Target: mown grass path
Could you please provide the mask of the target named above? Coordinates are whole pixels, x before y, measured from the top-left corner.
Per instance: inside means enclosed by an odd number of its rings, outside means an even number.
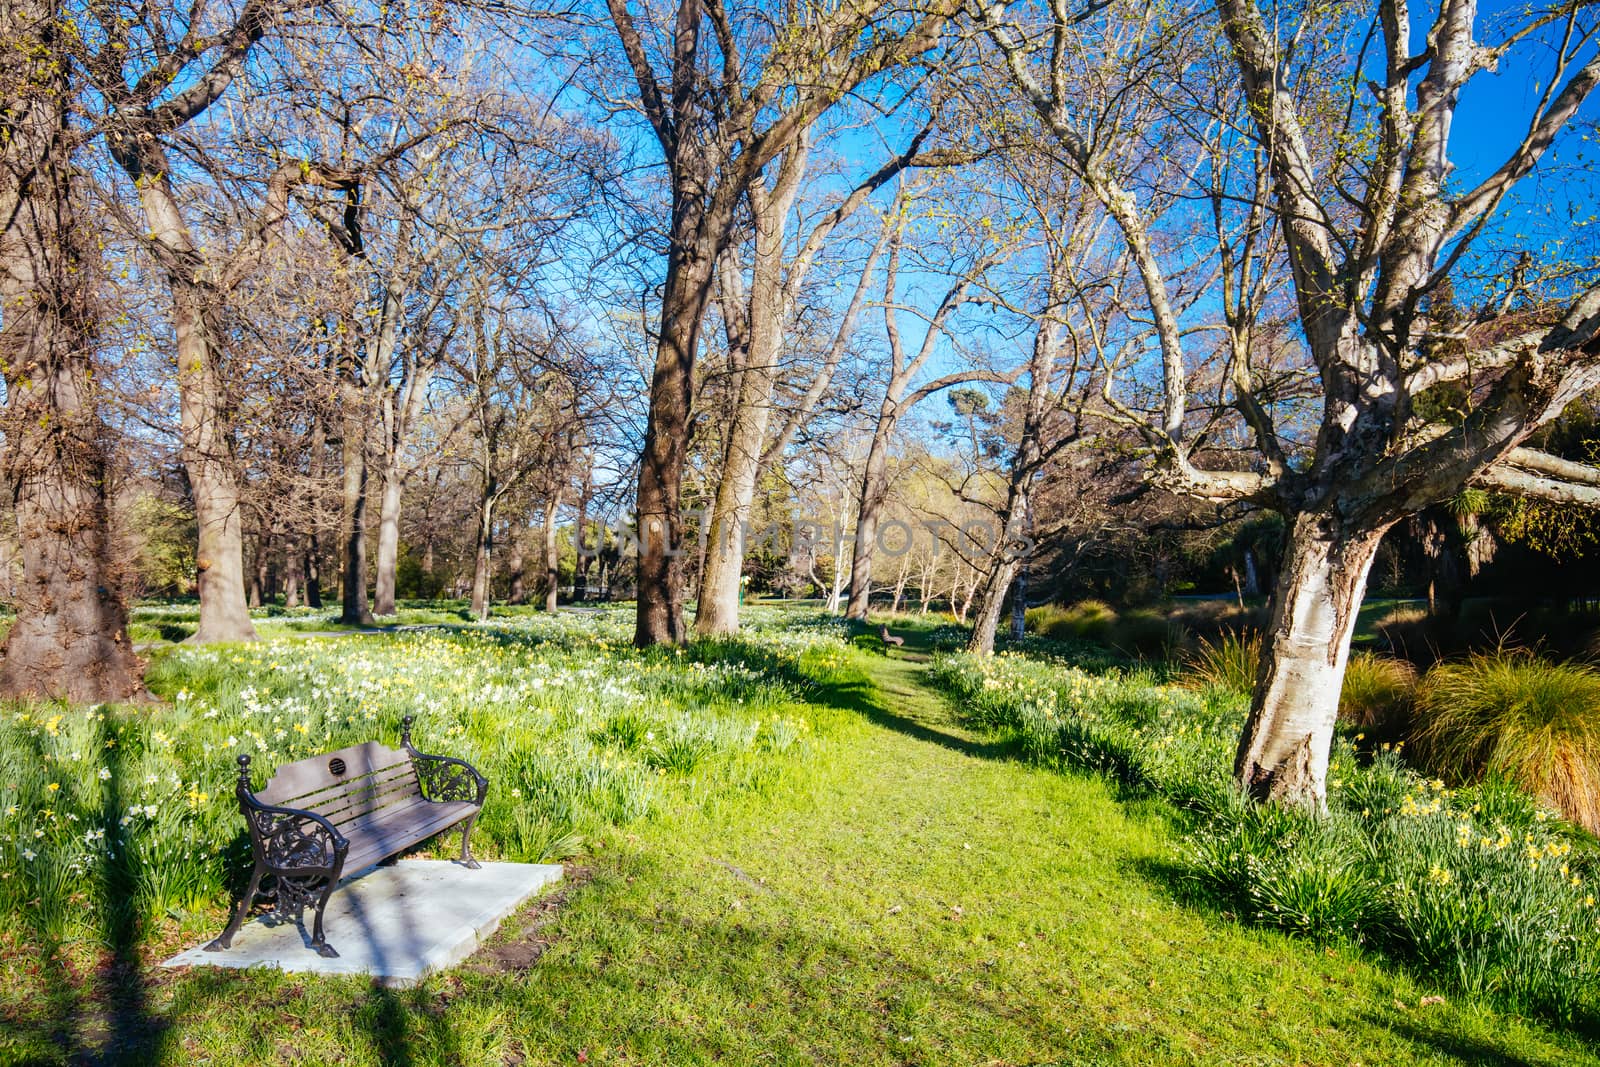
[[[710,795],[699,805],[597,843],[587,876],[542,923],[513,923],[484,957],[408,992],[387,992],[359,982],[196,972],[154,991],[160,1031],[152,1059],[164,1062],[826,1064],[1371,1063],[1575,1064],[1594,1061],[1578,1037],[1452,1004],[1419,1006],[1427,990],[1355,956],[1244,927],[1176,900],[1168,873],[1175,839],[1162,813],[1116,797],[1104,781],[1033,767],[960,727],[918,663],[899,652],[892,658],[859,654],[860,677],[818,695],[836,710],[825,742],[807,761],[740,795]]]
[[[1164,818],[1118,801],[1104,782],[1030,766],[958,726],[941,696],[926,686],[924,665],[900,654],[859,659],[869,681],[827,695],[862,720],[836,737],[815,765],[764,794],[715,803],[661,825],[597,863],[594,883],[573,895],[548,935],[555,941],[535,969],[498,980],[467,999],[532,1028],[520,1050],[533,1059],[652,1062],[1012,1064],[1075,1063],[1577,1063],[1590,1056],[1579,1041],[1500,1017],[1447,1005],[1418,1006],[1428,993],[1355,957],[1232,924],[1175,902],[1163,876],[1173,847]]]

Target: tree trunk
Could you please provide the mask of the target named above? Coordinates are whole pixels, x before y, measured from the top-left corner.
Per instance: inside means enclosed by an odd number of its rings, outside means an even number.
[[[891,611],[895,613],[901,612],[905,588],[909,579],[911,566],[910,545],[908,545],[896,581]]]
[[[471,590],[470,612],[478,621],[486,621],[489,616],[492,572],[493,516],[495,501],[494,497],[487,497],[481,502],[478,526],[475,538],[475,558]]]
[[[832,540],[834,551],[832,586],[826,609],[830,614],[838,612],[845,595],[845,543],[842,530],[836,521]]]
[[[366,548],[366,520],[368,500],[367,426],[361,413],[362,399],[358,385],[346,382],[341,389],[345,405],[342,433],[343,487],[343,516],[344,569],[341,594],[341,614],[338,621],[348,625],[370,626],[375,622],[367,601]]]
[[[301,576],[298,558],[294,548],[296,539],[291,536],[287,539],[288,546],[282,564],[284,586],[285,608],[299,607],[301,602]]]
[[[396,585],[403,482],[397,462],[386,461],[384,465],[378,532],[373,614],[381,616],[396,615]]]
[[[1013,558],[997,557],[983,580],[978,612],[974,620],[973,631],[967,646],[968,652],[986,655],[993,653],[998,623],[1001,616],[1006,593],[1011,587],[1018,570],[1017,561]]]
[[[1370,568],[1386,527],[1357,525],[1337,516],[1311,512],[1293,518],[1286,554],[1275,589],[1250,714],[1236,753],[1235,774],[1242,787],[1255,799],[1286,802],[1320,810],[1325,806],[1327,766],[1344,671]]]
[[[247,584],[247,603],[251,609],[261,608],[267,585],[267,543],[264,535],[258,535],[255,540],[255,549],[253,562]]]
[[[309,514],[310,518],[306,534],[302,568],[304,577],[307,607],[320,611],[323,607],[320,582],[322,510],[320,505],[322,498],[321,488],[325,471],[326,451],[326,431],[323,413],[314,409],[311,418],[308,470],[311,485]]]
[[[65,143],[70,92],[54,4],[24,0],[11,8],[7,44],[15,58],[0,101],[8,135],[0,141],[0,365],[6,386],[4,471],[18,523],[23,576],[15,591],[16,618],[5,640],[0,668],[0,697],[53,698],[88,704],[128,699],[142,691],[141,666],[129,642],[119,578],[112,564],[106,484],[107,461],[95,363],[94,294],[86,267],[89,231],[74,218],[74,167]]]
[[[868,451],[859,502],[846,617],[859,620],[866,620],[870,601],[872,564],[880,513],[887,493],[887,459],[888,441],[898,419],[895,402],[887,398],[883,404]]]
[[[704,248],[700,230],[705,215],[698,188],[675,192],[673,224],[661,309],[660,335],[651,384],[649,412],[636,496],[639,541],[635,645],[678,644],[685,638],[682,605],[680,495],[693,394],[693,372],[707,306],[716,248]],[[720,222],[710,224],[713,233],[724,240],[727,227]]]
[[[549,612],[557,611],[558,604],[559,556],[558,530],[556,522],[560,499],[559,493],[553,493],[547,502],[543,518],[543,554],[545,570],[544,589],[544,609]]]
[[[770,415],[778,337],[775,308],[768,338],[753,343],[749,361],[741,377],[741,392],[729,434],[722,476],[717,488],[696,613],[695,630],[705,636],[737,633],[739,626],[739,594],[745,551],[744,531],[748,527]]]
[[[589,464],[584,464],[585,472],[578,502],[577,519],[575,530],[575,544],[579,550],[576,555],[573,600],[580,602],[587,598],[588,577],[593,561],[593,556],[583,551],[586,541],[588,522],[588,507],[592,490],[592,469]],[[595,545],[597,550],[600,546],[598,536]]]
[[[507,603],[515,605],[525,604],[528,600],[525,566],[525,531],[518,529],[519,523],[512,527],[509,535],[507,552],[508,584]]]
[[[1006,499],[995,515],[997,529],[990,547],[989,566],[981,581],[980,606],[966,651],[984,655],[992,654],[1004,600],[1019,571],[1019,560],[1008,538],[1017,516],[1026,512],[1027,506],[1026,480],[1032,476],[1032,466],[1038,457],[1037,444],[1026,436],[1030,431],[1024,430],[1025,437],[1016,454],[1008,484]],[[980,585],[975,578],[974,589]]]
[[[744,308],[725,308],[725,318],[736,324],[742,311],[743,330],[729,326],[730,356],[744,343],[745,353],[719,482],[710,519],[709,547],[703,560],[696,614],[696,631],[703,635],[734,634],[738,629],[739,604],[745,548],[744,534],[761,473],[784,329],[792,313],[792,293],[806,272],[807,263],[792,263],[787,279],[784,274],[784,248],[789,214],[806,167],[808,148],[803,140],[785,155],[772,190],[759,180],[747,195],[754,218],[754,253],[748,299],[735,261],[719,273],[723,304],[740,303]]]
[[[198,528],[197,566],[200,604],[199,626],[187,642],[255,641],[258,637],[250,619],[245,588],[241,497],[232,441],[222,421],[223,402],[222,387],[205,317],[204,294],[179,276],[171,277],[178,369],[181,451],[194,501]]]
[[[1026,625],[1028,566],[1026,559],[1021,559],[1018,565],[1012,588],[1011,637],[1013,641],[1021,641],[1025,637]]]
[[[307,606],[314,610],[320,610],[324,607],[320,584],[321,558],[320,538],[313,532],[308,536],[304,559],[304,569]]]
[[[226,399],[210,313],[215,293],[201,278],[206,259],[194,244],[171,183],[171,167],[155,135],[145,130],[141,135],[112,141],[112,152],[137,188],[148,232],[164,268],[172,301],[180,423],[180,452],[194,501],[198,528],[197,564],[200,607],[199,627],[187,641],[197,643],[257,640],[246,602],[239,470],[225,417]]]

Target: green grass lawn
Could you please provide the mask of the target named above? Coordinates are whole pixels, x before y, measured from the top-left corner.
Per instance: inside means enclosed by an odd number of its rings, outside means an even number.
[[[149,969],[144,961],[197,936],[221,911],[170,922],[132,951],[95,961],[81,952],[41,958],[12,931],[0,933],[0,1062],[407,1064],[733,1063],[964,1064],[1131,1063],[1435,1063],[1576,1064],[1600,1062],[1580,1036],[1451,1001],[1421,1004],[1436,991],[1336,947],[1318,947],[1182,904],[1171,882],[1174,830],[1163,805],[1120,798],[1105,780],[1028,765],[1003,744],[966,732],[925,678],[926,628],[896,627],[912,641],[892,658],[855,652],[809,693],[820,741],[745,789],[682,787],[643,821],[591,835],[558,900],[530,907],[474,960],[411,991],[387,992],[363,982],[204,970],[173,974]]]

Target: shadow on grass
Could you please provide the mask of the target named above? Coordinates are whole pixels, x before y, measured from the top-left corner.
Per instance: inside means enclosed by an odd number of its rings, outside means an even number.
[[[661,857],[634,854],[623,868],[597,878],[588,896],[562,915],[556,946],[539,960],[540,982],[525,982],[510,971],[480,993],[518,1012],[521,1040],[539,1042],[546,1058],[560,1063],[604,1043],[618,1042],[644,1062],[756,1062],[752,1052],[787,1062],[851,1062],[840,1051],[853,1045],[879,1048],[894,1020],[894,1005],[928,995],[946,1022],[929,1027],[927,1019],[907,1020],[903,1028],[933,1038],[934,1047],[903,1046],[894,1062],[978,1062],[952,1053],[943,1043],[973,1051],[992,1039],[989,1032],[1000,1019],[1043,1049],[1059,1047],[1063,1031],[1046,1013],[1016,1001],[1015,990],[990,982],[985,959],[890,951],[867,925],[813,921],[800,900],[773,919],[743,911],[720,916],[686,908],[671,897],[629,891],[632,885],[655,886],[676,876]],[[972,1035],[951,1031],[970,1026]]]
[[[1192,870],[1171,857],[1139,857],[1122,865],[1177,905],[1202,913],[1217,923],[1282,937],[1291,944],[1339,945],[1348,943],[1335,939],[1309,939],[1290,930],[1248,921],[1249,902],[1213,890],[1197,881]],[[1518,1065],[1557,1062],[1552,1060],[1528,1061],[1489,1041],[1461,1033],[1458,1027],[1427,1027],[1419,1021],[1393,1021],[1368,1014],[1366,1021],[1415,1043],[1431,1047],[1469,1063]],[[1413,961],[1380,940],[1354,946],[1363,957],[1382,964],[1387,971],[1403,975],[1424,989],[1435,982],[1449,983],[1448,975],[1430,975],[1418,969]],[[1593,1047],[1600,1043],[1600,1017],[1582,1012],[1566,1020],[1537,1016],[1555,1034],[1567,1034]],[[1175,825],[1182,825],[1182,813],[1159,810],[1159,803],[1149,804],[1151,815]]]
[[[374,983],[354,1008],[353,1016],[372,1020],[367,1032],[379,1063],[389,1067],[412,1067],[419,1063],[469,1063],[458,1032],[447,1019],[449,1003],[423,987],[404,990],[391,989]],[[414,1033],[420,1030],[423,1038],[420,1049]]]
[[[1021,759],[1021,745],[1012,737],[976,739],[951,728],[952,718],[947,706],[947,698],[923,683],[915,669],[893,664],[890,656],[891,663],[884,666],[885,672],[892,671],[900,684],[887,686],[863,672],[847,679],[808,679],[807,699],[813,703],[857,714],[878,726],[979,759]]]
[[[35,1046],[53,1047],[62,1061],[75,1064],[151,1063],[168,1021],[151,1010],[140,948],[143,925],[138,898],[138,887],[120,824],[124,808],[125,750],[112,722],[103,718],[95,739],[106,760],[106,784],[97,810],[86,811],[86,805],[68,798],[59,806],[70,813],[85,812],[80,824],[103,835],[104,847],[95,851],[93,874],[98,901],[86,904],[82,900],[45,901],[46,888],[19,917],[32,934],[44,1014],[31,1016],[9,1011],[3,1021],[9,1034]],[[91,977],[75,974],[66,954],[62,928],[66,908],[87,908],[95,940],[103,952]],[[35,734],[30,755],[44,764],[50,757]]]
[[[1465,1063],[1487,1067],[1557,1067],[1565,1061],[1552,1057],[1531,1059],[1508,1050],[1499,1042],[1462,1033],[1447,1026],[1429,1026],[1422,1020],[1388,1019],[1369,1013],[1362,1019],[1367,1025],[1396,1035],[1417,1046],[1431,1049]]]

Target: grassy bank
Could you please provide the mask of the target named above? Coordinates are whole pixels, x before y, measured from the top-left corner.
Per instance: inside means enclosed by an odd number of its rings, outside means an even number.
[[[342,650],[342,667],[322,663],[301,700],[329,702],[317,687],[345,693],[357,734],[421,704],[428,722],[465,727],[438,746],[493,760],[501,724],[530,722],[556,676],[572,675],[561,699],[614,723],[630,709],[768,724],[775,717],[811,725],[783,750],[720,748],[680,772],[652,765],[650,729],[628,760],[650,770],[652,803],[630,822],[593,809],[560,900],[528,909],[471,962],[401,993],[352,979],[322,980],[265,973],[155,971],[148,961],[215,931],[227,896],[93,928],[69,923],[63,943],[42,943],[11,904],[0,943],[0,1061],[259,1064],[697,1063],[1006,1064],[1069,1063],[1597,1063],[1581,1037],[1452,996],[1441,983],[1375,964],[1352,944],[1314,945],[1189,904],[1175,870],[1184,846],[1163,803],[1132,799],[1104,776],[1068,774],[1028,761],[1019,740],[959,722],[918,661],[847,651],[835,636],[774,620],[749,640],[639,657],[592,627],[625,627],[626,620],[564,622],[577,632],[476,634],[435,653],[415,636],[362,638],[311,645]],[[164,723],[186,703],[198,706],[196,737],[261,691],[287,664],[255,648],[163,662],[158,682],[174,705],[146,711],[144,729],[187,738]],[[210,798],[221,834],[234,832],[227,802]],[[493,838],[503,850],[515,808],[508,803]],[[625,755],[581,730],[601,761]],[[421,691],[387,680],[429,670]],[[927,634],[908,631],[912,655],[927,647]],[[695,687],[716,671],[737,683]],[[536,733],[535,753],[565,735]]]
[[[1551,815],[1527,795],[1496,780],[1456,791],[1407,769],[1393,748],[1362,752],[1354,738],[1338,739],[1329,772],[1329,811],[1324,818],[1241,802],[1227,773],[1248,700],[1224,689],[1193,691],[1162,684],[1147,671],[1089,673],[1068,663],[1011,655],[988,659],[955,654],[940,661],[934,673],[960,700],[971,722],[1010,739],[1044,765],[1096,772],[1122,787],[1170,802],[1184,832],[1173,869],[1183,890],[1249,922],[1283,929],[1321,943],[1365,946],[1413,970],[1446,992],[1593,1027],[1600,1012],[1600,917],[1593,889],[1600,862],[1588,836]]]

